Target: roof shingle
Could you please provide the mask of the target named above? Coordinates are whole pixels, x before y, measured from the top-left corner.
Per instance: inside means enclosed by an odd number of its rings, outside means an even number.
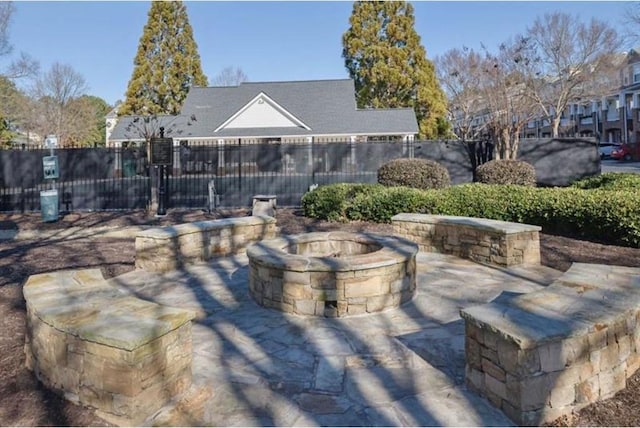
[[[276,82],[247,82],[231,87],[192,87],[186,99],[180,115],[175,120],[172,126],[180,130],[172,136],[189,138],[245,137],[338,135],[343,134],[351,135],[418,134],[418,126],[414,112],[411,108],[391,109],[357,109],[355,101],[355,87],[352,79]],[[299,127],[283,128],[263,128],[221,129],[215,132],[217,128],[244,107],[260,93],[264,93],[279,105],[312,129],[308,130]],[[132,118],[121,117],[112,134],[111,140],[132,139],[125,136],[124,130]]]

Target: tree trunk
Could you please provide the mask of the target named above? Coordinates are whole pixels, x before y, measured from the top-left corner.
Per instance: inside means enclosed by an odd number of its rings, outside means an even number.
[[[517,132],[513,134],[513,139],[511,144],[511,148],[510,155],[509,159],[516,160],[517,156],[518,149],[520,137],[518,132]]]
[[[502,136],[502,147],[500,151],[501,153],[500,152],[501,159],[510,159],[511,147],[512,143],[511,138],[511,134],[509,129],[505,127],[501,132]]]
[[[559,134],[559,127],[561,122],[561,118],[558,116],[557,116],[553,118],[552,125],[552,134],[553,138],[557,138]]]

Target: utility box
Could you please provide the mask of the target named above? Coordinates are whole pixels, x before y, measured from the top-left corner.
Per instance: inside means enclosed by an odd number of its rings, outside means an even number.
[[[59,198],[57,189],[53,189],[51,190],[45,190],[40,192],[40,199],[42,219],[45,222],[54,222],[58,220],[59,214]]]
[[[136,163],[135,159],[127,159],[123,161],[123,176],[126,177],[134,177],[136,174]]]
[[[44,156],[43,159],[43,174],[45,180],[50,179],[59,179],[59,173],[58,156]]]

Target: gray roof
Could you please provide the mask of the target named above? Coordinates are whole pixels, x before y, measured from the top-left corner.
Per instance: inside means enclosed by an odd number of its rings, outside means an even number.
[[[185,101],[180,116],[175,123],[176,128],[180,122],[181,137],[188,138],[249,137],[327,135],[343,134],[350,135],[418,134],[418,127],[414,111],[410,108],[388,109],[356,109],[354,81],[350,79],[330,80],[278,82],[247,82],[231,87],[192,87]],[[271,99],[310,128],[310,131],[302,127],[222,129],[215,133],[217,128],[244,107],[260,93],[264,93]],[[111,136],[112,140],[127,139],[122,131],[125,126],[120,123],[130,119],[122,117]]]

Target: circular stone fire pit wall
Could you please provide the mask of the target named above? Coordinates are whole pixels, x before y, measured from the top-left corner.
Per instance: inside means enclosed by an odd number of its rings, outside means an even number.
[[[250,246],[247,251],[250,273],[250,294],[257,303],[263,306],[294,314],[338,317],[374,313],[398,307],[413,298],[415,294],[417,244],[405,239],[396,237],[342,232],[321,232],[296,235],[262,241]]]

